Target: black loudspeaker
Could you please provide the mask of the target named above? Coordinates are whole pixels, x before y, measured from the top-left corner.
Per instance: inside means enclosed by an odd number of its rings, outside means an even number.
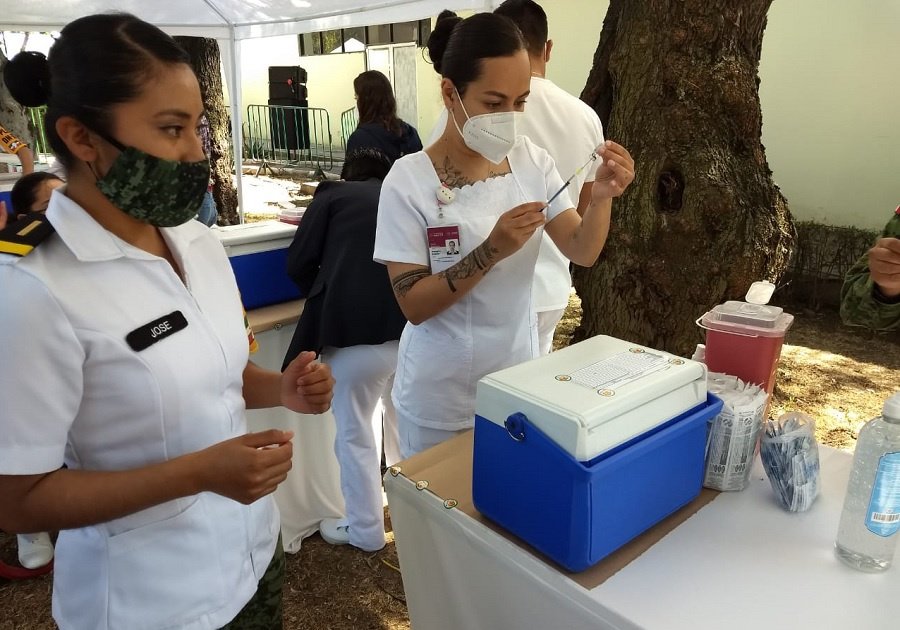
[[[270,66],[268,70],[269,72],[269,83],[285,83],[290,82],[294,84],[303,84],[307,83],[307,72],[304,68],[297,66]]]
[[[306,85],[282,82],[283,83],[269,83],[269,99],[283,99],[308,100],[308,90]]]
[[[271,98],[268,100],[272,143],[274,149],[286,150],[290,151],[310,148],[310,137],[308,99]],[[294,107],[303,109],[289,109]]]
[[[297,66],[273,66],[269,68],[269,99],[308,99],[306,84],[307,78],[307,73],[304,68]]]

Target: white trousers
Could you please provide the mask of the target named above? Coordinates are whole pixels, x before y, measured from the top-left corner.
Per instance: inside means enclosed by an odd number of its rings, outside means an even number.
[[[332,408],[336,423],[335,453],[340,467],[340,483],[345,502],[350,544],[364,550],[371,551],[381,549],[385,543],[381,472],[381,456],[383,444],[388,466],[400,460],[396,417],[390,395],[396,368],[399,340],[377,345],[361,345],[344,348],[325,347],[321,359],[330,366],[335,382]],[[383,402],[383,416],[380,410],[379,401]]]
[[[446,430],[423,427],[403,418],[401,413],[399,417],[400,447],[403,460],[462,433],[468,429],[452,430]]]
[[[565,312],[565,308],[554,310],[537,312],[538,336],[540,354],[543,355],[549,354],[552,350],[553,339],[556,327]]]

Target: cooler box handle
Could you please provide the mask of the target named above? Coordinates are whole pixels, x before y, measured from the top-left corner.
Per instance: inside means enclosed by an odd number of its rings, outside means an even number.
[[[525,425],[527,421],[527,417],[522,412],[517,412],[508,416],[504,424],[504,425],[510,437],[517,442],[521,442],[525,440]]]

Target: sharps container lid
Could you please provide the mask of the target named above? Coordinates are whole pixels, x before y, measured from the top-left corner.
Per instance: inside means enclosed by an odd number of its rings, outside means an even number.
[[[740,301],[728,301],[717,306],[703,316],[702,324],[714,329],[756,336],[783,336],[793,321],[793,316],[784,312],[782,308],[768,305],[752,304]]]

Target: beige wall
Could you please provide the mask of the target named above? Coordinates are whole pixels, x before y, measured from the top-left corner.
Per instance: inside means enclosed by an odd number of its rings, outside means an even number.
[[[328,111],[331,125],[333,146],[341,147],[340,126],[340,113],[355,106],[352,80],[365,69],[365,53],[353,53],[300,57],[297,36],[279,37],[243,40],[241,52],[242,94],[245,117],[247,104],[266,105],[268,98],[268,67],[276,65],[299,65],[307,69],[310,107],[324,108]]]
[[[538,3],[546,10],[549,27],[549,37],[553,42],[550,62],[547,68],[547,77],[560,87],[577,96],[581,93],[591,67],[593,55],[598,43],[603,21],[608,8],[608,2],[604,0],[539,0]]]
[[[295,36],[280,37],[246,40],[242,44],[241,56],[242,78],[242,94],[245,111],[248,104],[266,104],[268,97],[268,66],[273,65],[300,65],[308,70],[310,106],[325,108],[330,116],[334,147],[340,147],[340,112],[355,106],[352,80],[366,69],[365,53],[353,53],[300,57]],[[417,107],[418,115],[417,121],[409,121],[417,127],[424,142],[443,106],[439,96],[439,77],[419,49],[416,64],[418,99]]]
[[[900,17],[900,3],[895,0],[855,0],[824,3],[820,0],[788,0],[771,4],[760,66],[760,94],[763,116],[763,141],[773,176],[787,198],[796,219],[869,228],[882,228],[900,201]],[[589,71],[608,3],[602,0],[538,0],[546,10],[554,45],[548,77],[572,94],[580,95]]]
[[[900,27],[900,3],[895,0],[855,0],[823,3],[819,0],[794,0],[773,3],[762,50],[760,95],[763,113],[763,138],[771,168],[797,220],[814,220],[831,224],[881,229],[900,201]]]
[[[418,105],[418,131],[423,143],[427,145],[432,129],[444,106],[440,94],[440,78],[427,58],[427,51],[423,57],[420,53],[417,63]]]
[[[776,181],[786,196],[796,219],[880,229],[900,200],[900,78],[900,3],[895,0],[853,0],[843,3],[814,0],[792,0],[772,3],[760,68],[760,93],[763,115],[763,143]],[[547,76],[575,96],[582,92],[609,3],[605,0],[538,0],[547,12],[554,46]],[[351,79],[366,67],[363,53],[304,58],[302,64],[309,70],[311,105],[329,109],[335,141],[339,145],[339,113],[353,104]],[[265,103],[268,65],[300,63],[295,36],[248,41],[243,44],[244,103]],[[440,112],[439,77],[421,57],[417,62],[418,104],[418,129],[425,142]]]

